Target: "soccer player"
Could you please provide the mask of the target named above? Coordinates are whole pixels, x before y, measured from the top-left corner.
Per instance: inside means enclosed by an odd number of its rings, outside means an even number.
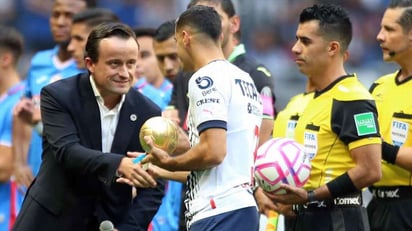
[[[411,162],[412,132],[411,128],[412,124],[412,103],[409,99],[412,95],[411,91],[412,85],[411,77],[412,73],[412,64],[410,61],[412,57],[412,0],[391,0],[381,20],[381,29],[377,35],[377,39],[382,49],[384,61],[397,63],[400,67],[400,69],[390,74],[384,75],[373,83],[370,90],[376,101],[379,117],[379,124],[383,140],[382,151],[382,158],[386,161],[382,161],[382,179],[371,187],[373,197],[371,201],[368,205],[368,213],[371,230],[412,230],[412,221],[409,216],[412,212]]]
[[[204,5],[214,7],[221,17],[222,23],[222,31],[223,35],[222,48],[224,52],[225,58],[238,67],[248,73],[252,78],[262,98],[264,107],[262,124],[259,133],[259,144],[261,144],[272,136],[273,122],[276,113],[275,104],[274,81],[271,74],[267,69],[267,68],[260,64],[253,58],[247,55],[245,47],[241,42],[240,22],[240,18],[236,13],[232,0],[191,0],[187,8],[189,8],[195,5]]]
[[[188,81],[193,73],[189,72],[182,72],[181,62],[177,54],[177,45],[174,38],[175,32],[175,20],[171,20],[163,23],[157,28],[153,44],[159,66],[166,78],[173,81],[173,87],[172,96],[169,104],[162,113],[163,116],[174,121],[187,131],[186,122],[185,121],[189,104],[187,96],[188,86]]]
[[[68,51],[72,56],[76,64],[78,69],[86,71],[86,68],[84,58],[85,55],[84,52],[88,36],[94,27],[104,22],[115,22],[120,20],[111,10],[100,8],[90,8],[75,14],[73,17],[70,35],[71,38],[67,48]]]
[[[135,28],[134,31],[139,42],[140,49],[139,52],[139,57],[136,70],[138,79],[134,87],[140,91],[146,96],[154,102],[163,110],[164,110],[169,103],[171,98],[173,87],[172,83],[165,77],[160,69],[156,55],[154,51],[153,43],[155,34],[155,28]]]
[[[41,140],[42,126],[40,110],[40,90],[46,85],[57,80],[71,76],[81,72],[72,58],[70,53],[67,49],[70,39],[70,33],[73,15],[89,7],[89,3],[95,1],[83,0],[55,0],[50,15],[50,26],[53,38],[57,45],[52,49],[41,51],[35,54],[31,61],[31,65],[28,71],[27,78],[27,84],[25,96],[19,102],[14,111],[13,140],[13,151],[15,158],[15,162],[14,175],[18,183],[23,186],[28,187],[37,173],[41,163],[42,142]]]
[[[17,69],[18,61],[23,52],[23,40],[22,35],[13,28],[0,26],[0,113],[0,199],[0,230],[10,230],[14,222],[23,199],[23,194],[17,189],[16,182],[11,180],[13,165],[12,140],[12,130],[13,118],[12,114],[13,108],[18,102],[24,91],[24,83],[21,82]]]
[[[195,71],[189,82],[189,104],[188,123],[191,148],[179,155],[172,156],[157,148],[153,147],[151,137],[145,137],[146,141],[151,145],[151,150],[143,162],[150,162],[169,171],[191,171],[187,183],[186,216],[188,230],[258,230],[258,214],[255,201],[251,191],[253,159],[258,140],[258,132],[262,117],[262,103],[253,81],[249,75],[226,60],[221,47],[221,34],[222,30],[220,17],[214,8],[205,6],[193,6],[181,14],[176,23],[176,38],[179,56],[183,64],[183,71]]]
[[[175,122],[187,133],[186,119],[189,103],[187,95],[188,89],[188,82],[193,72],[182,72],[182,65],[177,53],[177,45],[175,39],[175,20],[171,20],[163,23],[156,29],[153,45],[159,65],[163,73],[169,80],[173,80],[173,89],[171,99],[168,106],[162,112],[162,116],[170,119]],[[175,221],[177,218],[178,224],[178,230],[186,230],[186,226],[184,212],[184,199],[186,190],[185,186],[186,180],[185,176],[180,182],[173,180],[169,181],[167,189],[169,193],[165,197],[166,202],[162,202],[162,206],[167,206],[176,212],[179,207],[180,211],[180,216],[176,218],[175,214],[167,211],[162,212],[162,207],[160,208],[158,213],[154,219],[160,225],[162,220],[167,220],[172,226],[176,227]],[[157,227],[153,227],[155,231],[161,228],[157,224]],[[180,200],[180,205],[175,203]],[[167,226],[163,225],[162,228],[168,228]],[[165,219],[161,217],[167,216],[168,217]],[[170,175],[176,175],[174,172]],[[180,188],[180,196],[178,194]]]
[[[352,35],[352,24],[346,11],[337,5],[325,4],[316,4],[304,9],[300,14],[295,43],[292,50],[296,57],[295,61],[300,71],[305,74],[315,90],[314,99],[309,102],[299,119],[295,131],[295,139],[304,146],[306,151],[310,157],[312,167],[310,177],[303,189],[287,185],[280,186],[288,192],[284,195],[267,194],[273,201],[288,204],[293,204],[297,215],[294,230],[369,230],[366,208],[362,207],[361,190],[379,180],[381,176],[380,156],[381,152],[381,142],[377,118],[377,110],[373,98],[354,74],[348,74],[344,67],[348,48]]]
[[[174,39],[175,20],[171,20],[163,23],[157,28],[155,34],[154,38],[153,43],[154,48],[159,65],[163,73],[169,80],[174,81],[177,76],[181,70],[181,63],[179,58],[177,54],[177,47],[176,42]]]

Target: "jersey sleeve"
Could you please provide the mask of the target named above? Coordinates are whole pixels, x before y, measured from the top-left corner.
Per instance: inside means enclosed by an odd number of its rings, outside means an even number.
[[[332,122],[332,129],[346,145],[349,145],[349,149],[352,149],[368,143],[366,142],[375,143],[379,143],[380,138],[379,127],[377,117],[377,109],[373,100],[363,100],[343,101],[333,100],[331,124]],[[366,139],[364,143],[358,141],[363,139]],[[352,145],[355,141],[357,144]],[[370,139],[375,138],[377,139]]]
[[[267,68],[261,65],[258,65],[249,73],[252,78],[253,79],[257,89],[260,92],[262,100],[263,106],[263,113],[264,117],[268,117],[273,119],[276,114],[275,103],[276,97],[275,99],[274,88],[274,83],[272,75]]]
[[[227,115],[228,105],[230,98],[231,93],[230,85],[225,78],[215,78],[208,76],[201,76],[193,79],[191,84],[192,90],[191,95],[194,106],[194,114],[196,117],[196,126],[199,134],[203,131],[209,128],[220,128],[227,129]]]

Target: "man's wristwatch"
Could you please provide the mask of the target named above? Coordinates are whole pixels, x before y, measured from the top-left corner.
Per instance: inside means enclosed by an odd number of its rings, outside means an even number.
[[[316,201],[315,194],[316,193],[312,190],[308,190],[310,191],[307,191],[307,196],[308,202],[311,202]]]

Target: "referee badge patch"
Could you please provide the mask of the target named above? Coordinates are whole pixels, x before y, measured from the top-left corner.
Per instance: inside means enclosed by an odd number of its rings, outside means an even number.
[[[365,113],[355,114],[354,117],[355,122],[358,135],[360,136],[377,133],[377,128],[376,126],[374,117],[372,112],[369,112]]]

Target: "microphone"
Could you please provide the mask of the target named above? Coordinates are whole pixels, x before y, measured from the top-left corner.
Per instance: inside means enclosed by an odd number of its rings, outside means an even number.
[[[112,222],[108,220],[105,220],[101,222],[99,227],[99,231],[112,231],[116,230],[114,228],[114,226]]]
[[[388,50],[388,54],[390,57],[394,57],[394,56],[406,51],[411,47],[407,46],[405,47],[400,48],[402,49],[397,49],[397,51],[392,50]]]

